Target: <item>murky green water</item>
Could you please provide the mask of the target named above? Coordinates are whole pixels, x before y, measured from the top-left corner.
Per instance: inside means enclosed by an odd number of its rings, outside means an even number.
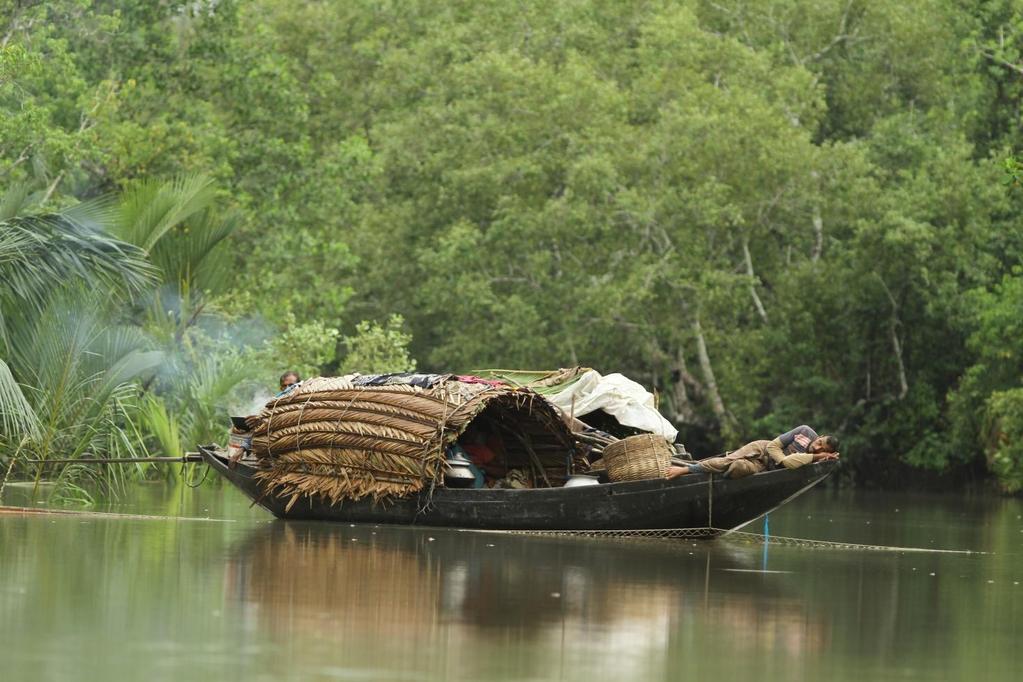
[[[150,489],[115,511],[216,520],[134,520],[42,515],[0,517],[0,679],[7,680],[642,680],[1017,680],[1023,665],[1023,502],[975,497],[928,497],[813,491],[770,517],[772,534],[871,544],[975,550],[991,554],[908,553],[767,546],[734,542],[633,541],[526,537],[440,530],[273,522],[230,489]],[[7,490],[4,503],[16,504],[18,491]]]

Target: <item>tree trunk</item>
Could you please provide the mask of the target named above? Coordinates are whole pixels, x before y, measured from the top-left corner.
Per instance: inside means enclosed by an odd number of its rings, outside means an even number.
[[[686,384],[686,378],[689,374],[686,364],[682,347],[680,344],[672,361],[672,376],[677,377],[672,388],[674,420],[681,423],[694,423],[696,414],[689,396]]]
[[[693,320],[692,326],[697,344],[698,358],[703,376],[707,394],[713,411],[723,430],[729,432],[732,428],[732,419],[726,409],[720,394],[707,348],[700,321],[698,317]]]
[[[756,290],[756,284],[757,280],[753,266],[750,252],[748,244],[748,239],[744,238],[742,245],[747,275],[750,277],[749,286],[750,293],[753,300],[754,306],[758,314],[765,325],[768,324],[768,317],[764,306]]]
[[[895,299],[884,280],[879,276],[883,290],[888,298],[891,306],[891,315],[889,319],[889,332],[890,340],[897,364],[898,377],[900,389],[897,398],[901,400],[908,394],[908,383],[907,374],[903,358],[903,352],[900,340],[897,333],[897,328],[900,323],[898,316],[898,307]]]
[[[890,339],[897,362],[898,375],[900,388],[898,399],[902,399],[908,394],[908,383],[901,345],[900,341],[897,334],[897,327],[898,321],[894,311],[889,322]]]
[[[812,222],[814,233],[814,244],[810,259],[814,262],[818,261],[823,252],[823,224],[819,206],[815,205],[813,209]]]

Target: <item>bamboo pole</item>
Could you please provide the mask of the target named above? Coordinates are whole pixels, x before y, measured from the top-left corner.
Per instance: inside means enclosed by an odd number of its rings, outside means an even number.
[[[45,508],[31,508],[0,505],[0,515],[51,515],[72,516],[103,519],[175,521],[204,521],[233,523],[236,519],[225,519],[194,517],[166,516],[126,514],[80,510]]]
[[[61,459],[29,459],[24,461],[30,464],[122,464],[145,463],[178,463],[199,462],[203,461],[201,454],[189,452],[179,457],[151,457],[129,458],[83,458]]]

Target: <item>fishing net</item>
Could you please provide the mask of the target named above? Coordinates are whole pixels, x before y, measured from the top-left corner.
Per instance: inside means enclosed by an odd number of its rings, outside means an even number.
[[[708,527],[694,528],[648,529],[618,530],[523,530],[499,531],[517,535],[568,537],[619,538],[642,540],[647,539],[653,540],[666,538],[679,539],[718,539],[759,545],[766,544],[813,549],[817,549],[912,553],[973,554],[986,554],[978,551],[878,545],[767,535],[742,531]]]

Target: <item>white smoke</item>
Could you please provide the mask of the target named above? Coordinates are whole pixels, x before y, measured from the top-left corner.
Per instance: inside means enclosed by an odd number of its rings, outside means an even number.
[[[248,399],[235,399],[230,402],[229,407],[230,414],[236,416],[248,416],[257,414],[262,410],[266,403],[270,401],[273,396],[267,389],[260,387],[253,391]]]

